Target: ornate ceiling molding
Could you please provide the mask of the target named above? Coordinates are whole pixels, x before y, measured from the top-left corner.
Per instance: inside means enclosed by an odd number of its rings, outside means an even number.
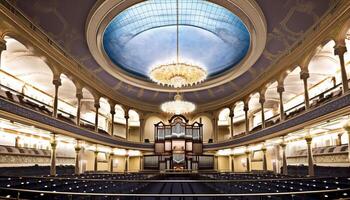
[[[98,1],[90,12],[86,22],[86,39],[91,53],[99,65],[109,73],[118,79],[126,83],[137,87],[155,91],[170,92],[175,92],[175,88],[166,87],[158,85],[149,81],[138,78],[115,65],[109,58],[105,52],[103,46],[103,34],[110,21],[121,12],[127,8],[143,1],[139,0],[120,1],[107,0],[105,1]],[[211,0],[209,1],[224,7],[232,12],[240,18],[246,26],[250,33],[251,41],[250,48],[244,59],[233,68],[222,74],[215,76],[199,85],[182,89],[183,92],[197,91],[207,89],[221,85],[234,79],[248,70],[256,61],[259,58],[265,47],[267,36],[267,27],[264,15],[257,3],[253,0]]]

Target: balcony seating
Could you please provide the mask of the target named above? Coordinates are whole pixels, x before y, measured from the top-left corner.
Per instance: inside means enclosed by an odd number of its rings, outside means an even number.
[[[52,108],[46,105],[40,103],[30,99],[21,94],[17,93],[16,95],[14,91],[4,90],[4,89],[0,87],[0,98],[3,98],[19,104],[25,107],[29,108],[47,115],[52,116]],[[63,113],[59,111],[58,115],[57,113],[57,118],[61,120],[71,124],[75,124],[76,118],[76,117],[72,115],[67,113]],[[92,131],[95,131],[95,126],[89,123],[81,121],[81,127],[85,128]],[[104,130],[100,129],[99,128],[98,133],[106,135],[110,134]]]
[[[241,137],[245,135],[245,132],[238,132],[240,133],[235,133],[233,136],[233,138],[237,138]]]
[[[346,144],[342,145],[336,146],[330,146],[314,148],[312,150],[314,156],[328,155],[341,154],[347,154],[348,152],[348,145]],[[294,151],[292,155],[288,156],[288,158],[302,157],[306,157],[307,155],[307,149],[303,149],[303,150]]]
[[[328,175],[337,176],[348,176],[348,175],[350,172],[350,167],[335,167],[323,166],[319,166],[315,165],[314,168],[315,172],[315,176],[330,176]],[[289,165],[287,166],[288,172],[289,174],[293,175],[302,176],[306,176],[308,173],[308,166],[303,165],[293,166]]]
[[[263,126],[259,125],[255,127],[249,132],[254,132],[258,131],[262,129],[262,127]]]

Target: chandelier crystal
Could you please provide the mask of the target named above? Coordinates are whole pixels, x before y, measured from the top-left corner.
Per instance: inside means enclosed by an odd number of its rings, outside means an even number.
[[[180,94],[176,94],[173,101],[169,101],[162,104],[161,106],[161,110],[164,112],[172,114],[184,114],[189,113],[194,111],[196,107],[193,103],[188,101],[184,101],[182,96]]]
[[[186,86],[198,84],[206,79],[207,73],[205,69],[199,66],[182,62],[179,62],[179,9],[178,0],[176,2],[177,21],[176,28],[176,48],[177,52],[176,62],[173,63],[163,64],[155,67],[150,71],[149,76],[151,80],[159,84],[168,86],[178,88],[177,93],[174,97],[174,100],[166,102],[161,105],[161,110],[168,113],[175,114],[184,114],[189,113],[194,111],[196,107],[194,103],[187,101],[183,100],[183,97],[179,93],[179,89]]]
[[[202,68],[196,65],[186,64],[188,63],[179,62],[181,63],[173,63],[160,65],[155,67],[151,70],[149,75],[151,80],[161,85],[164,85],[172,87],[179,88],[186,86],[191,86],[199,83],[205,80],[207,75],[207,71]]]

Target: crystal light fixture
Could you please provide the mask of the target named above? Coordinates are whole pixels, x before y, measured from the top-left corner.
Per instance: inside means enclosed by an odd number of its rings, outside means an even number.
[[[174,97],[173,101],[164,102],[161,106],[161,110],[168,113],[173,114],[184,114],[189,113],[194,111],[196,107],[194,103],[187,101],[183,100],[183,97],[179,94],[179,89],[183,87],[198,84],[206,79],[207,73],[205,69],[199,66],[186,63],[182,62],[179,62],[179,4],[178,0],[176,2],[177,24],[176,44],[177,50],[177,59],[175,63],[163,64],[155,67],[150,71],[149,76],[151,80],[159,84],[177,88],[177,93]]]
[[[186,86],[191,86],[199,83],[205,80],[207,76],[207,71],[201,66],[183,62],[179,62],[179,8],[177,0],[176,10],[177,14],[176,35],[176,47],[177,49],[176,62],[163,64],[155,66],[150,70],[149,75],[150,79],[158,84],[171,87],[180,88]]]
[[[175,96],[173,101],[169,101],[162,104],[161,106],[161,110],[164,112],[166,112],[172,114],[184,114],[189,113],[194,111],[196,107],[193,103],[188,101],[184,101],[182,96],[178,93]]]
[[[198,66],[185,63],[171,63],[169,64],[159,65],[151,70],[150,75],[151,80],[161,85],[172,86],[170,87],[180,88],[185,86],[189,86],[197,84],[205,80],[207,72]]]

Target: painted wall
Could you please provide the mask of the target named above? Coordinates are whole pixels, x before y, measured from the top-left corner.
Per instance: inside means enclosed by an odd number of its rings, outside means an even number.
[[[235,156],[234,161],[234,166],[235,172],[246,172],[246,164],[245,166],[246,157],[244,153],[243,155],[239,155]]]
[[[229,171],[230,171],[229,158],[229,156],[218,156],[218,171],[224,171],[222,172]]]
[[[219,141],[223,141],[229,139],[231,135],[230,134],[230,127],[226,125],[224,126],[218,126],[218,139]]]
[[[245,132],[245,121],[240,121],[242,122],[235,123],[233,127],[235,128],[233,128],[234,130],[234,135],[244,132]]]
[[[207,143],[209,139],[214,139],[213,132],[213,126],[212,121],[208,116],[202,115],[201,115],[191,121],[191,123],[196,122],[194,121],[200,122],[200,117],[203,125],[203,143]]]
[[[151,116],[147,118],[145,122],[144,137],[144,139],[148,139],[151,141],[149,142],[154,142],[154,124],[155,124],[161,121],[165,121],[163,119],[157,116]]]
[[[138,127],[130,126],[129,129],[129,141],[139,142],[140,140],[140,130],[139,132],[140,128]]]
[[[130,157],[129,160],[129,172],[136,172],[140,171],[140,157]]]
[[[113,158],[113,172],[124,172],[125,170],[125,156],[116,156],[116,154]]]
[[[125,124],[114,123],[114,131],[113,135],[120,137],[125,138],[126,135],[124,134],[126,133],[125,130]]]

